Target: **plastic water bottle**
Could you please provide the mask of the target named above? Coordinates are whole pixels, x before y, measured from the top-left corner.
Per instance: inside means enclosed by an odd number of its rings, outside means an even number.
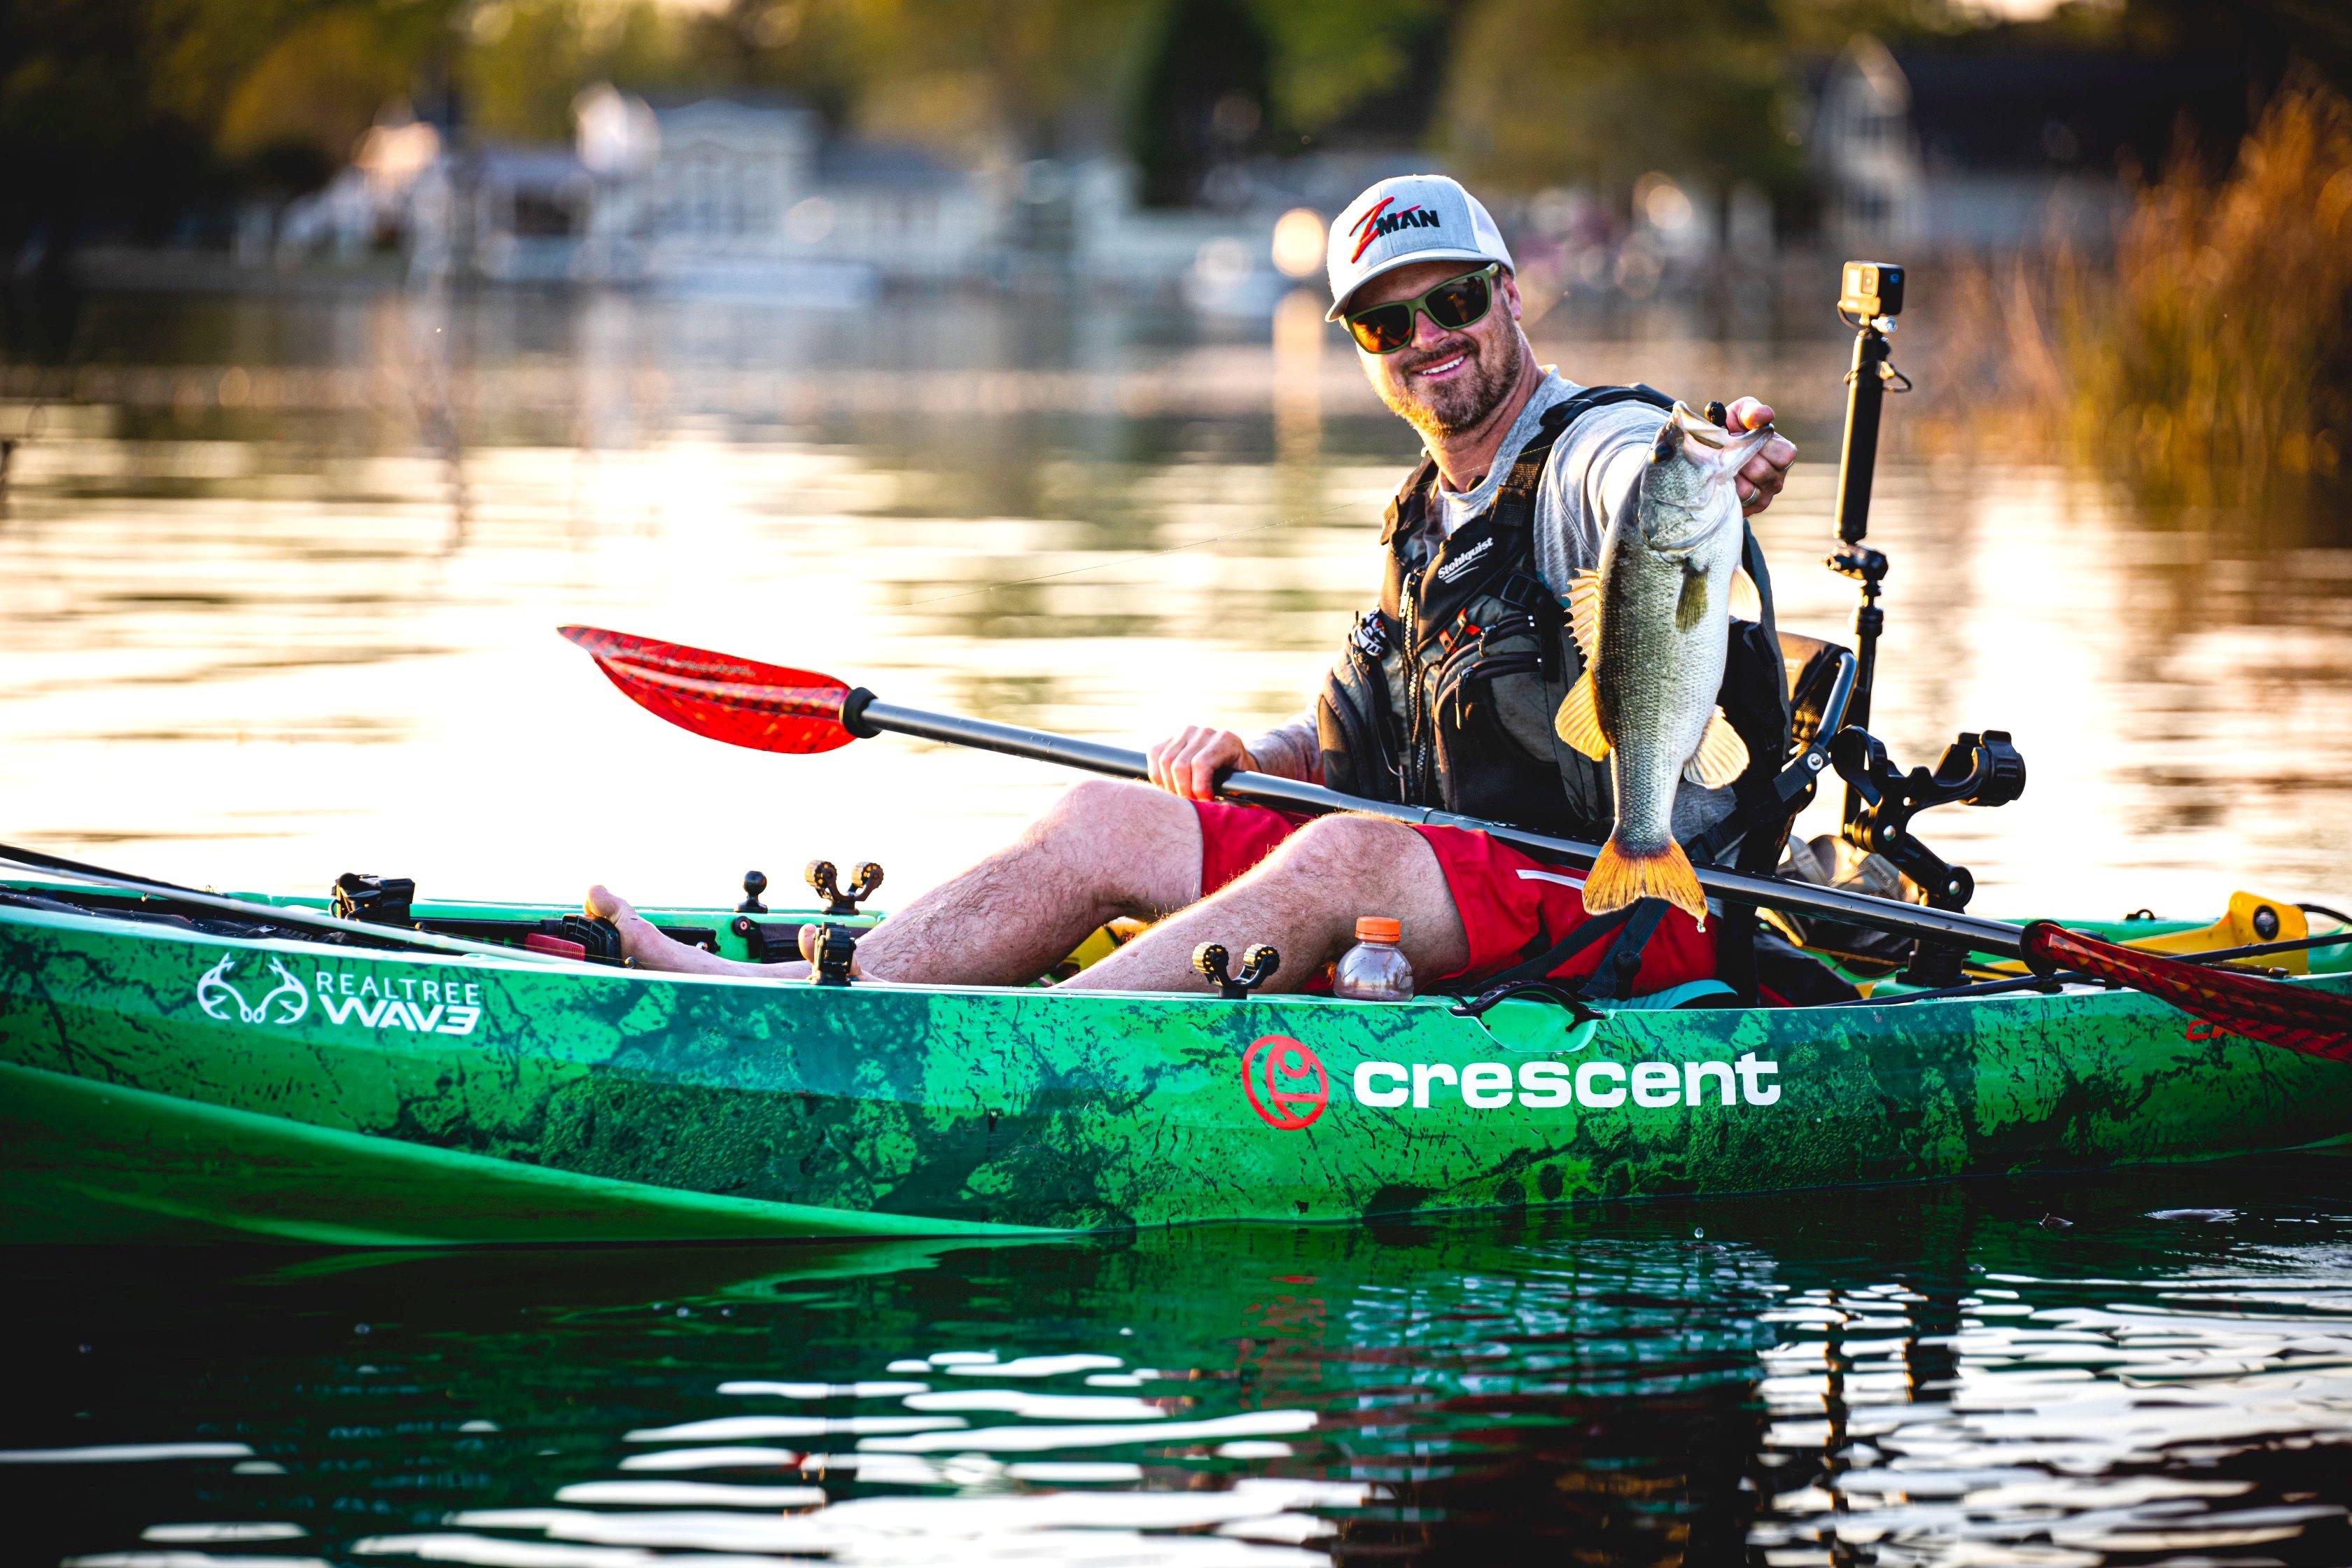
[[[1414,981],[1409,963],[1398,945],[1402,933],[1401,921],[1394,918],[1365,916],[1356,921],[1357,943],[1339,957],[1334,968],[1333,994],[1339,999],[1370,1002],[1402,1002],[1414,996]]]

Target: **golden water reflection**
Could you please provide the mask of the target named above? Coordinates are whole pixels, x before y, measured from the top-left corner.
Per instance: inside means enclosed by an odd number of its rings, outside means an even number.
[[[1066,778],[1037,765],[887,739],[801,760],[726,750],[629,709],[552,630],[582,620],[832,671],[898,700],[1127,742],[1202,719],[1250,730],[1299,708],[1377,575],[1377,516],[1411,451],[1338,349],[1290,312],[1268,333],[1203,342],[1177,328],[1069,324],[1045,337],[999,320],[936,353],[910,336],[604,300],[516,324],[429,302],[234,308],[227,321],[68,372],[7,366],[0,432],[18,434],[0,543],[0,821],[7,837],[196,883],[315,889],[345,868],[414,876],[433,895],[568,897],[596,878],[657,900],[717,901],[750,865],[784,872],[813,857],[882,859],[901,900],[1043,807]],[[2187,529],[2140,515],[2112,485],[2051,468],[1895,461],[1883,468],[1871,540],[1893,556],[1876,726],[1903,763],[1929,763],[1958,729],[2008,728],[2030,761],[2028,794],[1998,814],[1954,807],[1923,820],[1928,842],[1975,870],[1989,911],[2213,910],[2232,887],[2339,903],[2352,894],[2352,549]],[[1786,626],[1843,637],[1853,588],[1818,565],[1830,540],[1837,349],[1672,342],[1548,345],[1570,374],[1776,395],[1807,449],[1785,498],[1761,522]]]

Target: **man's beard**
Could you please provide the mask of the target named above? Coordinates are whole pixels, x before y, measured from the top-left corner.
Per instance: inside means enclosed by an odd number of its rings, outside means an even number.
[[[1490,359],[1477,342],[1465,340],[1465,347],[1417,357],[1416,365],[1437,363],[1459,352],[1468,356],[1464,374],[1423,388],[1420,397],[1398,391],[1392,384],[1383,381],[1379,388],[1386,406],[1430,441],[1445,439],[1475,428],[1492,415],[1519,379],[1519,344],[1515,334],[1505,342],[1500,359]]]

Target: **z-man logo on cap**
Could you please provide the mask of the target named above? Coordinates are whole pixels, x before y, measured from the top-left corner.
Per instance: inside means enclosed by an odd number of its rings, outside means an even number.
[[[1290,1037],[1270,1035],[1255,1041],[1244,1054],[1242,1064],[1244,1089],[1255,1111],[1271,1126],[1280,1130],[1301,1130],[1314,1123],[1328,1106],[1328,1080],[1322,1064],[1312,1050]]]
[[[1360,258],[1366,248],[1379,237],[1408,226],[1440,227],[1443,222],[1436,213],[1425,210],[1418,205],[1395,213],[1385,212],[1395,198],[1384,197],[1370,207],[1351,231],[1360,234],[1358,244],[1349,258],[1351,262]]]

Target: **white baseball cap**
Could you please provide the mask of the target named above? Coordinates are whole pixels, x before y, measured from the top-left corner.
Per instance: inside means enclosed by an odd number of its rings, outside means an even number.
[[[1367,281],[1401,267],[1430,260],[1494,261],[1516,269],[1510,254],[1488,210],[1454,178],[1419,174],[1381,180],[1360,195],[1332,223],[1328,247],[1328,271],[1334,301],[1326,320],[1339,321],[1351,295]]]

